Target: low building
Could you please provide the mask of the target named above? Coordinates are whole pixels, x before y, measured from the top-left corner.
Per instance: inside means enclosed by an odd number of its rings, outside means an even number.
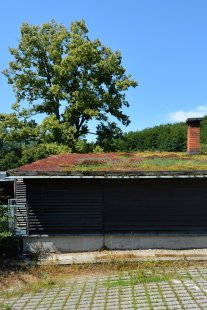
[[[188,119],[188,148],[187,153],[119,153],[95,154],[68,154],[54,155],[44,159],[7,172],[7,181],[11,178],[15,180],[15,197],[10,202],[15,210],[13,226],[14,233],[23,237],[23,251],[58,251],[62,252],[98,250],[105,248],[110,249],[129,249],[164,248],[178,249],[189,248],[207,248],[207,155],[191,155],[199,153],[200,143],[200,119]]]

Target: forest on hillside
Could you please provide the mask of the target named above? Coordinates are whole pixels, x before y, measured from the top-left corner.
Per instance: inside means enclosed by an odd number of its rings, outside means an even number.
[[[99,145],[106,151],[122,151],[126,152],[145,151],[152,151],[181,152],[185,152],[187,147],[187,127],[186,123],[182,122],[183,123],[168,124],[160,125],[156,126],[139,131],[131,131],[122,135],[118,138],[110,140],[112,141],[103,138],[102,140],[98,141]],[[207,117],[204,117],[201,123],[201,151],[206,153],[207,145]]]
[[[187,130],[187,125],[184,123],[176,123],[174,124],[168,124],[156,126],[139,131],[132,131],[127,133],[119,134],[119,136],[114,138],[109,136],[96,141],[97,142],[89,142],[85,139],[81,140],[80,147],[76,152],[81,153],[87,153],[91,152],[95,153],[104,152],[128,152],[149,151],[186,152]],[[1,146],[0,155],[0,170],[5,170],[17,167],[23,164],[29,163],[36,160],[44,158],[52,154],[55,154],[71,152],[67,145],[50,144],[43,144],[41,143],[38,145],[32,141],[30,147],[28,142],[28,147],[21,151],[20,147],[21,143],[19,145],[16,140],[4,141],[1,138],[0,142]],[[201,123],[201,153],[207,153],[207,117],[204,117]]]

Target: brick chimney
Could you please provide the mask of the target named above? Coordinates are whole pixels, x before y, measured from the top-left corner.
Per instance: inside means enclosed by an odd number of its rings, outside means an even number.
[[[200,151],[200,123],[202,119],[203,118],[189,118],[186,120],[187,126],[188,124],[187,137],[187,153],[190,154],[198,154]]]

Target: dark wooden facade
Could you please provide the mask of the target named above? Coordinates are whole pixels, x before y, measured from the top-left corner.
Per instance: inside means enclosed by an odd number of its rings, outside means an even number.
[[[25,179],[27,201],[29,209],[29,234],[68,235],[73,235],[82,234],[86,235],[95,234],[113,234],[154,233],[172,232],[181,233],[207,233],[207,180],[204,178],[189,178],[179,178],[113,179],[69,179],[65,178],[53,179]]]

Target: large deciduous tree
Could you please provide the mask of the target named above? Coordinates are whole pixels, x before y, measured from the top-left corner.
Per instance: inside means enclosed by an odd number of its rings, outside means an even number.
[[[2,144],[7,143],[15,143],[17,147],[17,148],[21,149],[28,146],[34,141],[37,139],[38,133],[38,129],[37,125],[35,121],[30,119],[30,116],[27,110],[23,109],[20,110],[20,108],[19,104],[16,104],[12,106],[13,112],[8,114],[4,113],[0,113],[0,140]]]
[[[111,116],[120,121],[125,125],[129,125],[129,117],[123,113],[123,106],[130,106],[125,97],[125,91],[130,87],[136,87],[137,83],[127,74],[125,69],[122,65],[122,58],[120,52],[117,51],[113,52],[110,48],[105,46],[97,39],[91,40],[88,35],[88,30],[84,21],[83,20],[73,22],[69,30],[61,24],[58,24],[53,21],[44,24],[40,27],[23,23],[21,30],[21,37],[17,48],[9,48],[14,60],[9,63],[9,67],[3,71],[4,75],[8,78],[8,82],[13,85],[17,100],[17,102],[24,101],[29,102],[31,113],[46,113],[55,122],[62,124],[65,131],[69,131],[73,135],[76,140],[83,136],[89,132],[88,122],[94,118],[98,121],[107,122]],[[57,131],[63,127],[56,124]],[[60,140],[62,135],[58,134]]]
[[[50,121],[45,122],[47,119],[38,125],[35,121],[30,118],[30,115],[26,109],[20,109],[19,103],[12,106],[12,113],[7,114],[3,113],[0,113],[0,170],[5,170],[9,169],[14,168],[23,164],[37,160],[48,156],[52,154],[57,154],[71,152],[71,149],[66,145],[58,143],[54,140],[54,136],[57,136],[56,130],[57,130],[55,122],[52,126]],[[66,135],[67,130],[62,132]]]

